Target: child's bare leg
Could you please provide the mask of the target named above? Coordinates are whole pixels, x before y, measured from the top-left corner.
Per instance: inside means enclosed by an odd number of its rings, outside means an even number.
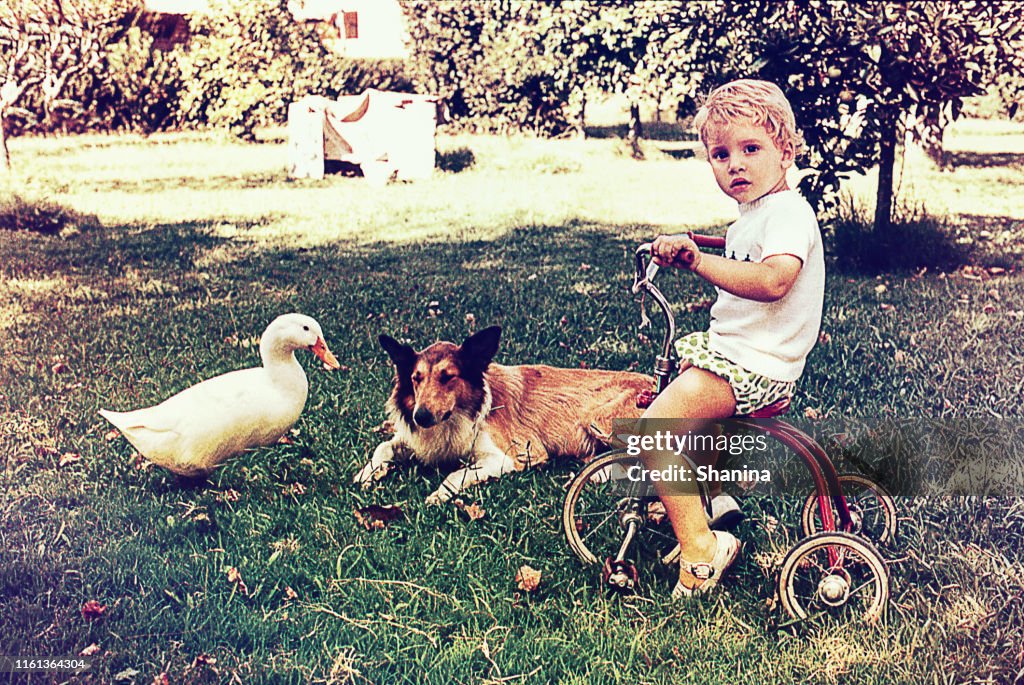
[[[692,451],[688,454],[690,458],[698,467],[703,465],[713,467],[716,465],[720,454],[716,448],[703,451]],[[712,480],[708,485],[708,495],[712,498],[722,494],[722,488],[721,483],[717,480]],[[703,433],[712,436],[717,440],[718,436],[722,435],[722,429],[720,424],[716,422],[707,426]]]
[[[658,396],[644,414],[643,419],[672,419],[675,434],[680,435],[690,432],[696,434],[708,428],[710,422],[732,416],[735,410],[735,399],[731,388],[727,381],[705,370],[692,367],[685,371]],[[656,481],[654,485],[665,506],[666,512],[680,545],[681,556],[692,562],[709,561],[714,555],[717,543],[708,526],[695,483],[677,483]],[[645,466],[652,470],[660,470],[672,465],[681,465],[684,461],[669,450],[660,452],[645,452],[642,456]],[[680,580],[689,587],[697,581],[687,571],[680,570]],[[639,432],[645,432],[642,423]]]

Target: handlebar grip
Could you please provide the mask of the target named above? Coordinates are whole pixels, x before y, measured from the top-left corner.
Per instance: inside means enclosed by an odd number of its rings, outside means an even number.
[[[726,241],[724,237],[698,234],[690,232],[688,235],[699,248],[724,249],[726,244]]]
[[[699,248],[720,249],[724,249],[726,241],[724,237],[704,235],[691,232],[687,234]],[[637,265],[637,281],[641,279],[645,270],[644,256],[650,255],[652,243],[644,243],[639,246],[636,251]],[[692,264],[696,257],[694,253],[687,252],[677,257],[681,266],[687,267]]]

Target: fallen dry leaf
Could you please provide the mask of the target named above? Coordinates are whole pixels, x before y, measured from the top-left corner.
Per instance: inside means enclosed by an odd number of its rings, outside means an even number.
[[[1006,273],[1006,269],[1002,267],[990,267],[988,270],[991,275],[1002,275]]]
[[[236,502],[240,500],[240,495],[235,489],[229,489],[225,492],[216,494],[216,499],[220,502]]]
[[[242,578],[240,573],[236,567],[230,567],[224,570],[230,583],[237,585],[236,586],[237,590],[244,596],[248,596],[248,589]]]
[[[804,412],[805,417],[811,420],[817,420],[821,418],[820,413],[815,408],[811,407],[807,407]]]
[[[485,510],[475,503],[467,505],[460,499],[458,499],[453,502],[455,506],[467,514],[470,520],[478,520],[483,518],[486,514]]]
[[[106,612],[107,607],[95,600],[89,600],[83,604],[81,611],[84,618],[89,621],[95,620],[101,617]]]
[[[393,505],[382,506],[376,505],[372,505],[356,510],[353,512],[357,522],[364,526],[367,530],[376,530],[383,529],[387,524],[404,517],[404,512],[400,507]]]
[[[218,660],[214,657],[206,654],[199,654],[193,661],[191,665],[193,669],[199,666],[215,666]]]
[[[879,306],[882,311],[888,311],[895,310],[895,306],[891,304],[887,303],[881,303]]]
[[[999,293],[998,289],[993,288],[988,291],[988,295],[992,298],[997,301],[1001,301],[1000,293]]]
[[[877,294],[881,294],[886,292],[887,291],[887,287],[883,284],[879,284],[874,289]]]
[[[62,455],[58,463],[59,468],[78,462],[82,460],[81,454],[77,453],[73,453],[67,452]]]
[[[67,366],[63,362],[59,362],[52,365],[51,369],[54,374],[62,373],[67,370]]]
[[[92,643],[79,652],[79,656],[93,656],[99,652],[100,648],[97,643]]]
[[[277,444],[291,445],[296,444],[294,440],[291,436],[287,435],[283,435],[278,439]]]
[[[35,444],[34,446],[35,454],[39,457],[45,458],[46,457],[52,457],[57,456],[58,450],[52,446],[41,444]]]
[[[153,463],[145,459],[143,455],[136,451],[129,457],[129,459],[132,465],[136,470],[146,470],[153,467]]]
[[[294,589],[289,586],[285,586],[285,601],[291,601],[297,599],[298,595],[296,591],[292,590]]]
[[[168,676],[166,672],[163,672],[154,677],[151,685],[169,685],[170,681]]]
[[[832,337],[829,333],[825,332],[821,332],[819,336],[819,343],[823,344],[827,344],[831,342]]]
[[[116,429],[112,429],[106,433],[104,437],[107,442],[112,441],[121,436],[120,432]]]
[[[532,568],[527,565],[523,565],[519,569],[515,577],[515,581],[519,589],[528,592],[533,592],[538,588],[541,578],[541,571]]]

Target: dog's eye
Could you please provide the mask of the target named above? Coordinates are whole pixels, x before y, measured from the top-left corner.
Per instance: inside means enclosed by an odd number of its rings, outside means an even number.
[[[412,380],[415,384],[419,384],[423,379],[422,374],[418,373],[417,373],[412,376]]]
[[[450,382],[455,376],[446,372],[442,372],[439,376],[439,382],[442,384],[446,384]]]

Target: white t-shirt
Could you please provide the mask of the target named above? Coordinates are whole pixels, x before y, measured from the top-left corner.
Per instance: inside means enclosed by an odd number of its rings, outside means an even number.
[[[800,377],[808,354],[818,339],[823,305],[825,275],[823,250],[819,227],[813,209],[798,192],[790,190],[771,194],[739,206],[740,218],[727,229],[725,257],[742,261],[760,262],[773,255],[793,255],[802,261],[802,267],[792,287],[784,297],[774,302],[760,302],[739,297],[718,288],[718,297],[711,310],[709,347],[744,368],[777,381],[795,381]]]

